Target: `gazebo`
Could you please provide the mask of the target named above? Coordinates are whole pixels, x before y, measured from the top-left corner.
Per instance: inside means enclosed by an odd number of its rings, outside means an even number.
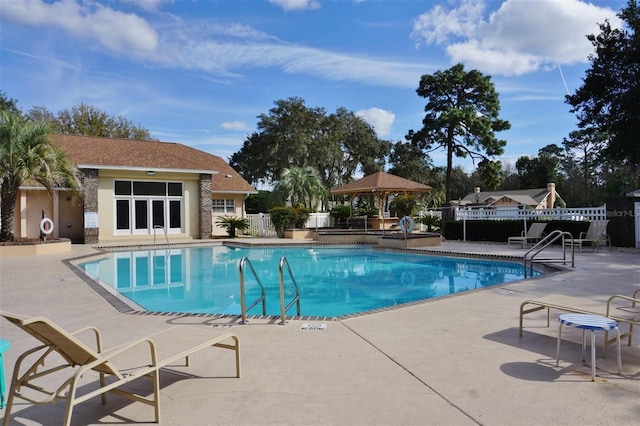
[[[421,193],[426,193],[431,191],[432,187],[404,178],[380,171],[366,176],[356,181],[344,185],[330,191],[336,195],[340,194],[349,196],[349,202],[351,207],[354,198],[359,195],[369,194],[373,194],[377,202],[379,228],[385,229],[384,220],[384,201],[386,197],[392,194]]]

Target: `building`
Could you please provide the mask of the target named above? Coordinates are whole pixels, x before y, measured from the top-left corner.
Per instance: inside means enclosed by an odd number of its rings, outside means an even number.
[[[226,235],[226,231],[215,224],[216,217],[227,215],[244,216],[244,201],[248,195],[258,192],[220,157],[177,143],[133,140],[54,134],[50,140],[65,152],[72,163],[83,173],[83,194],[74,196],[68,189],[57,189],[52,197],[39,185],[21,187],[17,202],[14,233],[16,237],[35,238],[40,236],[40,223],[43,218],[49,218],[53,224],[52,237],[67,238],[77,242],[92,243],[150,239],[161,238],[178,239],[206,239],[216,235]]]
[[[546,188],[516,190],[500,191],[482,191],[477,186],[472,194],[470,193],[460,200],[452,201],[452,205],[457,206],[490,207],[496,208],[515,207],[524,207],[532,209],[544,209],[564,206],[564,202],[558,193],[556,192],[554,183],[549,183]]]

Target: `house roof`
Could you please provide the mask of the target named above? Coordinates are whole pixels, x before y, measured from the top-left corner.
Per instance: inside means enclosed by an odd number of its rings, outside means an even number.
[[[534,205],[540,204],[549,193],[548,188],[539,188],[535,189],[510,190],[504,191],[480,191],[476,199],[476,193],[473,192],[468,194],[460,200],[460,204],[487,203],[491,203],[503,198],[509,198],[521,204]]]
[[[366,176],[356,181],[346,184],[331,191],[332,194],[353,194],[371,192],[385,193],[400,192],[430,192],[432,187],[407,179],[384,172],[380,171]]]
[[[65,152],[70,160],[79,168],[113,169],[130,170],[146,170],[212,174],[212,190],[216,192],[241,193],[256,193],[257,191],[220,157],[187,146],[179,143],[106,138],[87,136],[52,134],[51,141]]]

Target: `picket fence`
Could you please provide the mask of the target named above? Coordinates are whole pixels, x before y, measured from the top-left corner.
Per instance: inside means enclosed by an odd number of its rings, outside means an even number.
[[[461,221],[468,220],[515,220],[538,221],[564,220],[575,221],[584,221],[607,220],[606,206],[597,207],[577,208],[528,209],[506,208],[487,209],[467,208],[454,208],[455,220]]]
[[[607,220],[606,206],[598,207],[576,208],[530,209],[505,208],[489,209],[462,207],[455,208],[453,212],[454,219],[458,221],[475,220],[513,220],[540,221],[563,220],[582,221]],[[276,237],[277,235],[269,214],[265,213],[245,215],[250,224],[248,231],[249,235],[261,237]],[[327,228],[333,226],[333,220],[329,213],[311,213],[305,228]],[[442,218],[442,211],[438,210],[421,211],[418,216],[433,216]],[[421,225],[416,224],[418,229],[423,230]]]

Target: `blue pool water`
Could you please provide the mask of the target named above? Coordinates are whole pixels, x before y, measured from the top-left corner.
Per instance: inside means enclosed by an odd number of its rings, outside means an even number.
[[[240,315],[239,267],[240,258],[247,257],[265,288],[268,315],[280,315],[279,279],[278,266],[282,256],[286,257],[300,290],[301,315],[320,316],[336,316],[362,312],[509,282],[524,278],[522,265],[518,263],[379,251],[364,247],[279,247],[241,248],[229,246],[215,246],[117,252],[109,253],[98,259],[85,262],[78,265],[90,276],[115,289],[124,296],[150,311],[226,314]],[[247,306],[260,296],[259,286],[251,273],[244,272]],[[285,273],[286,303],[294,297],[291,282]],[[257,315],[262,314],[260,303],[247,313]],[[295,316],[295,307],[286,313]]]

